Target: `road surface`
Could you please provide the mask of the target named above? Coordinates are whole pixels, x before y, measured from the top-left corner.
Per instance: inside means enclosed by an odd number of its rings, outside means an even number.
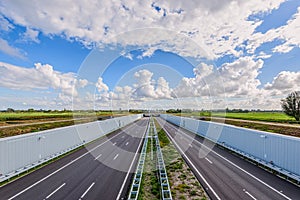
[[[253,200],[257,199],[270,200],[295,199],[300,199],[300,188],[295,185],[280,178],[268,172],[217,146],[213,146],[212,150],[209,150],[209,146],[213,145],[213,143],[206,141],[192,133],[167,122],[161,118],[157,118],[159,122],[173,142],[182,154],[184,158],[206,190],[212,199],[237,200]]]
[[[82,200],[87,199],[92,200],[107,199],[122,199],[126,195],[132,173],[134,171],[138,156],[136,152],[140,151],[141,146],[148,123],[148,119],[142,119],[106,137],[102,138],[75,152],[34,172],[0,188],[0,199],[33,200]]]

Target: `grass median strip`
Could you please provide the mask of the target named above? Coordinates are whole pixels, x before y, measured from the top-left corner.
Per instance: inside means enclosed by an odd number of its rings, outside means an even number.
[[[172,144],[164,131],[157,122],[155,119],[155,124],[157,129],[158,137],[159,138],[163,156],[164,158],[166,168],[173,199],[186,199],[197,200],[195,199],[202,200],[209,199],[207,195],[190,169],[176,149],[174,145]]]
[[[138,198],[139,200],[143,200],[147,199],[156,200],[160,199],[160,196],[159,181],[157,176],[156,161],[157,158],[155,153],[152,152],[156,152],[155,140],[153,138],[149,138],[147,148],[145,161],[144,168],[144,172],[141,183],[141,186]],[[153,137],[153,131],[149,131],[149,137]]]

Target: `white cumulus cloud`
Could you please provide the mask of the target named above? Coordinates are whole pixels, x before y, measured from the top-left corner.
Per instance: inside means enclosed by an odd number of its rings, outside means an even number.
[[[77,95],[77,91],[75,90],[75,86],[83,87],[87,84],[87,80],[77,80],[74,73],[62,73],[58,71],[55,71],[51,65],[47,64],[36,63],[34,68],[26,68],[9,64],[7,63],[0,62],[0,72],[3,76],[0,76],[0,86],[11,89],[24,90],[28,90],[41,89],[39,90],[53,89],[61,91],[63,94],[71,96],[73,95]]]
[[[264,88],[269,91],[274,95],[279,95],[286,94],[293,91],[299,91],[300,89],[300,72],[282,71],[275,77],[274,78],[272,82],[270,83],[265,84]]]
[[[24,53],[19,49],[11,46],[6,40],[0,38],[0,51],[2,51],[4,53],[12,56],[15,57],[22,59],[25,59]]]
[[[26,2],[19,0],[17,1],[4,1],[0,6],[0,12],[6,17],[13,20],[15,23],[23,26],[30,30],[40,31],[46,35],[60,35],[69,39],[80,41],[87,46],[94,43],[107,44],[115,44],[144,46],[145,51],[144,56],[149,56],[153,53],[155,49],[161,49],[167,51],[171,51],[183,56],[204,56],[211,59],[220,57],[227,54],[238,56],[242,56],[243,52],[238,49],[246,43],[249,50],[253,51],[267,39],[260,40],[259,37],[265,37],[255,33],[255,29],[262,23],[262,20],[250,21],[249,16],[261,13],[268,13],[273,10],[278,8],[284,0],[268,0],[262,1],[250,0],[246,1],[240,0],[215,0],[211,1],[201,0],[186,1],[182,0],[174,1],[125,1],[121,0],[117,1],[61,1],[55,0],[50,2],[46,1],[36,1]],[[296,44],[298,40],[295,31],[298,30],[297,22],[291,20],[284,32],[283,39],[287,41],[288,46]],[[123,37],[118,37],[119,34],[125,33],[131,31],[135,32]],[[34,38],[36,38],[37,31],[29,34]],[[155,28],[146,30],[142,31],[143,28]],[[280,38],[279,34],[274,34],[275,36]]]
[[[256,93],[258,89],[256,88],[261,84],[257,77],[259,75],[259,71],[263,65],[263,60],[254,61],[251,57],[243,57],[231,63],[225,63],[216,69],[214,66],[202,63],[194,69],[194,73],[195,77],[191,78],[183,78],[179,85],[174,89],[174,94],[178,97],[194,97],[196,96],[201,97],[205,96],[209,97],[210,96],[237,97],[244,96]]]

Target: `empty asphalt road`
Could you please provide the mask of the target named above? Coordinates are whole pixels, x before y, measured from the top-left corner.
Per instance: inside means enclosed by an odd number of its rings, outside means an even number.
[[[157,118],[162,127],[163,127],[175,145],[179,150],[199,180],[205,188],[211,199],[238,200],[254,200],[258,199],[267,200],[298,199],[300,198],[300,188],[295,185],[268,172],[217,146],[212,146],[214,144],[202,138],[179,127],[167,122],[163,119]],[[210,150],[210,146],[214,147]]]
[[[113,133],[106,137],[99,139],[83,148],[56,161],[19,179],[0,188],[0,199],[33,200],[82,200],[86,199],[90,200],[109,199],[121,199],[125,197],[130,183],[131,172],[135,171],[135,166],[138,155],[137,153],[140,149],[148,124],[148,119],[141,119],[134,123]]]

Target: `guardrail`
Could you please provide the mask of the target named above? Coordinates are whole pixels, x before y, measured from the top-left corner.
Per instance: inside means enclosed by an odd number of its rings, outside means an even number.
[[[157,158],[157,169],[161,192],[161,196],[163,200],[172,200],[172,198],[168,179],[161,149],[158,136],[157,133],[153,119],[152,117],[149,122],[149,123],[146,135],[144,142],[136,171],[133,180],[129,194],[128,200],[137,200],[139,196],[140,187],[142,179],[145,160],[147,152],[147,148],[148,138],[150,137],[155,139],[155,143]],[[148,135],[151,133],[151,136]],[[152,141],[151,144],[152,146]]]
[[[136,200],[138,199],[138,195],[140,190],[141,181],[142,179],[144,166],[146,155],[149,131],[150,128],[149,125],[148,126],[145,138],[142,149],[141,154],[139,158],[138,164],[133,180],[129,194],[129,196],[128,200]]]
[[[300,183],[300,159],[299,155],[300,149],[300,138],[261,131],[238,127],[230,125],[212,122],[207,122],[185,117],[180,117],[171,115],[161,114],[160,116],[164,119],[174,124],[199,135],[219,145],[224,147],[273,170]]]
[[[141,118],[143,115],[129,115],[105,120],[65,127],[54,129],[33,133],[10,137],[0,139],[0,182],[4,181],[10,178],[37,166],[83,145],[98,138],[125,126]]]
[[[154,137],[156,142],[157,160],[157,167],[159,176],[160,184],[162,199],[165,200],[172,200],[172,197],[170,188],[167,174],[161,149],[157,132],[153,119],[152,118],[150,125],[154,133]]]

